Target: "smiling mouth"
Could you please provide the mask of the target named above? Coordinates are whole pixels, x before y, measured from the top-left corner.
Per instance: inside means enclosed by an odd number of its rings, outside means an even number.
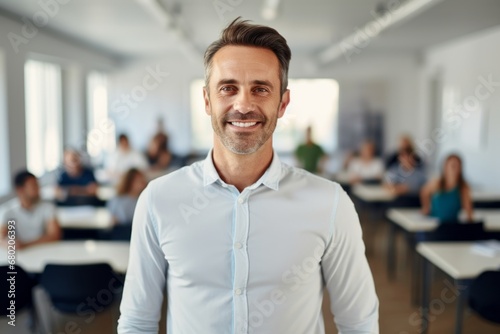
[[[235,121],[233,122],[228,122],[232,125],[237,127],[246,128],[254,126],[260,122],[252,121],[254,122],[239,122]]]

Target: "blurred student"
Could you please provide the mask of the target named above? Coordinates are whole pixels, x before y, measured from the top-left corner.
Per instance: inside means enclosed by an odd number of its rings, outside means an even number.
[[[137,169],[133,168],[125,173],[120,180],[117,187],[117,196],[108,201],[107,205],[113,217],[114,222],[119,225],[132,223],[135,207],[140,193],[145,189],[147,182],[143,173]]]
[[[373,142],[369,141],[365,141],[361,146],[359,153],[359,157],[355,157],[350,160],[347,166],[347,171],[349,178],[351,184],[354,184],[365,181],[370,181],[381,180],[383,176],[384,172],[384,165],[381,159],[375,157],[375,146]]]
[[[409,135],[402,135],[399,140],[398,149],[394,152],[388,155],[386,159],[385,166],[386,170],[388,170],[395,166],[397,166],[399,163],[398,159],[401,152],[408,151],[412,153],[414,159],[416,164],[423,167],[423,161],[420,156],[416,153],[415,148],[413,141]]]
[[[442,173],[440,177],[429,181],[422,189],[421,193],[422,213],[429,215],[439,219],[439,221],[444,223],[457,222],[461,209],[465,210],[468,222],[473,220],[473,207],[470,188],[463,176],[462,160],[457,154],[451,154],[446,159],[443,165]]]
[[[89,168],[82,165],[80,153],[72,149],[67,149],[64,153],[62,170],[57,181],[57,201],[58,205],[70,206],[85,205],[98,205],[100,202],[96,196],[97,188],[97,183],[93,171]]]
[[[309,125],[306,130],[306,140],[304,144],[299,145],[295,151],[295,156],[299,163],[300,167],[312,173],[318,174],[322,172],[322,165],[325,159],[326,155],[321,146],[315,143],[312,138],[312,129]]]
[[[15,221],[15,242],[16,249],[20,249],[39,244],[60,240],[62,233],[56,218],[55,207],[52,203],[41,201],[40,199],[38,182],[35,176],[27,171],[20,171],[14,178],[14,184],[17,197],[5,204],[5,208],[3,211],[0,232],[0,238],[5,244],[8,230],[9,221]]]
[[[111,180],[115,182],[119,180],[122,175],[127,171],[132,168],[136,168],[141,170],[145,170],[149,167],[147,161],[143,155],[139,152],[133,149],[130,144],[128,137],[124,134],[120,134],[118,138],[118,142],[117,149],[110,157],[108,161],[107,168]]]
[[[426,179],[423,165],[418,163],[414,152],[410,149],[406,149],[399,152],[398,159],[398,163],[392,166],[386,173],[384,179],[385,183],[384,186],[396,195],[414,195],[418,194],[421,188],[425,183]]]
[[[147,149],[146,156],[149,164],[149,168],[154,171],[165,170],[167,169],[170,163],[171,159],[171,154],[168,149],[165,142],[164,137],[160,134],[156,134],[151,140],[148,146],[148,151]]]

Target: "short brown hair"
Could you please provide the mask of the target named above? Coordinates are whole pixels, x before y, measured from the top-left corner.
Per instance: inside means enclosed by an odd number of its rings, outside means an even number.
[[[205,84],[208,89],[212,66],[212,60],[217,51],[226,46],[232,45],[247,46],[251,46],[263,48],[270,50],[275,54],[278,59],[280,66],[280,71],[281,95],[285,92],[288,86],[288,74],[289,64],[291,57],[291,51],[287,43],[285,38],[274,29],[270,27],[261,25],[250,24],[248,20],[243,20],[239,16],[227,26],[222,32],[220,38],[212,43],[207,49],[204,56],[205,76]]]

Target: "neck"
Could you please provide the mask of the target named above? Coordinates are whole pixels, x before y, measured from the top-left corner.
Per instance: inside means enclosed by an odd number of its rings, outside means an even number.
[[[29,199],[24,196],[19,196],[19,200],[21,205],[23,208],[28,210],[32,209],[35,203],[36,202]]]
[[[458,184],[458,180],[455,178],[448,177],[446,178],[445,176],[445,188],[449,189],[453,188]]]
[[[256,182],[265,172],[271,163],[273,156],[272,144],[270,142],[265,144],[257,152],[250,154],[236,154],[228,150],[215,138],[213,153],[212,157],[213,159],[214,165],[222,180],[227,183],[233,185],[241,192],[247,187]]]

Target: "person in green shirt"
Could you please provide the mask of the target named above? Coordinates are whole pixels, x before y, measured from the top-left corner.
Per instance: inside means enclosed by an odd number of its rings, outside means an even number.
[[[317,144],[312,140],[312,129],[309,125],[306,130],[306,142],[299,145],[295,151],[295,155],[302,168],[312,173],[316,174],[321,173],[322,169],[322,163],[326,155],[323,149]]]

